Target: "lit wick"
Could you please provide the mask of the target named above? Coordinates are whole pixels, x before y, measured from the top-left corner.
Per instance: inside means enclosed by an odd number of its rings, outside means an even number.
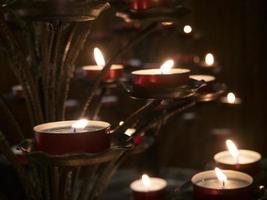
[[[88,125],[89,121],[85,119],[83,119],[76,121],[73,125],[72,123],[72,128],[74,133],[78,132],[77,131],[77,129],[83,129]]]
[[[170,73],[171,69],[174,65],[174,61],[171,59],[166,61],[165,61],[160,68],[161,75],[162,74],[166,74]]]
[[[233,158],[235,159],[237,164],[239,163],[239,151],[235,144],[232,140],[227,140],[226,143],[228,150]]]
[[[227,181],[227,177],[226,176],[222,171],[222,170],[216,167],[215,169],[215,173],[218,179],[222,184],[222,188],[226,188],[225,187]]]

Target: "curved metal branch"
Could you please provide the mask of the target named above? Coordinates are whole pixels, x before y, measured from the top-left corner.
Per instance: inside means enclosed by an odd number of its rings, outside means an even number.
[[[25,190],[25,192],[29,200],[34,200],[39,199],[37,194],[33,187],[29,178],[28,177],[26,172],[19,162],[17,160],[4,136],[0,131],[0,150],[8,160],[17,172],[24,188]]]
[[[135,123],[137,119],[138,119],[143,115],[148,112],[152,110],[159,105],[160,105],[161,101],[162,100],[152,100],[152,101],[148,103],[139,109],[127,118],[123,124],[116,127],[113,132],[112,134],[114,135],[118,135],[119,134],[124,133],[127,128],[131,127],[131,125]]]
[[[140,126],[137,130],[132,137],[136,135],[139,135],[156,126],[160,123],[165,121],[177,114],[182,112],[196,105],[196,101],[194,100],[184,104],[183,105],[175,106],[170,109],[165,113],[154,118],[150,120],[143,125]]]

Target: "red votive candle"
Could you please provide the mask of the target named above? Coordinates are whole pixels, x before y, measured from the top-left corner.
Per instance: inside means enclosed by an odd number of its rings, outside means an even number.
[[[100,121],[96,121],[79,120],[75,121],[64,121],[47,123],[39,125],[34,128],[35,136],[35,140],[36,150],[45,152],[49,154],[58,155],[72,153],[79,153],[83,152],[90,153],[95,153],[103,151],[110,147],[110,138],[109,136],[110,124],[106,122]]]
[[[130,187],[132,191],[134,199],[135,200],[164,200],[165,198],[165,190],[167,186],[167,182],[163,179],[154,177],[150,177],[144,174],[141,179],[139,179],[131,183]]]
[[[144,10],[150,7],[151,0],[132,0],[130,3],[130,8],[136,10]]]
[[[167,90],[173,89],[183,85],[186,85],[188,83],[190,70],[189,69],[179,68],[172,68],[174,64],[174,60],[168,60],[162,65],[160,69],[149,69],[133,71],[132,73],[133,83],[133,87],[134,91],[139,92],[149,93],[154,92],[158,93],[162,91]]]
[[[16,97],[17,97],[21,98],[25,96],[25,93],[23,87],[20,85],[16,85],[12,87],[12,94]]]
[[[98,65],[93,65],[85,66],[82,68],[84,72],[85,77],[89,79],[90,80],[95,80],[101,72],[105,66],[106,64],[104,56],[99,48],[95,47],[97,48],[94,48],[94,57],[97,64]],[[112,81],[118,78],[122,75],[123,69],[123,65],[112,65],[107,73],[105,77],[105,81]]]
[[[102,71],[103,67],[96,65],[87,65],[89,66],[85,66],[81,69],[83,69],[84,75],[88,80],[95,80],[101,71]],[[121,77],[121,76],[123,72],[123,65],[121,65],[115,64],[117,65],[112,65],[110,69],[107,73],[104,79],[106,81],[110,81],[115,80]]]
[[[193,184],[194,194],[194,199],[197,200],[252,200],[252,188],[253,178],[246,174],[241,172],[229,170],[222,170],[221,172],[224,177],[217,177],[215,170],[210,170],[212,171],[207,171],[199,173],[193,176],[191,180]]]
[[[236,147],[235,143],[231,140],[226,140],[226,145],[228,149],[228,151],[223,151],[218,153],[214,156],[214,160],[215,160],[217,166],[222,168],[225,169],[229,169],[236,170],[247,173],[253,176],[259,173],[260,171],[260,165],[261,155],[257,152],[249,150],[240,150]]]
[[[224,151],[217,153],[214,157],[215,163],[216,161],[216,166],[217,166],[223,169],[227,169],[236,170],[247,173],[253,176],[259,173],[260,171],[260,165],[261,155],[257,152],[249,150],[245,150],[241,149],[243,150],[238,150],[239,153],[238,158],[234,158],[229,151]]]

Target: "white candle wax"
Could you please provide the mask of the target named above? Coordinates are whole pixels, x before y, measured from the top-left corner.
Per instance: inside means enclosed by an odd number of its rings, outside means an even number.
[[[175,74],[179,74],[188,73],[191,71],[188,69],[177,68],[173,68],[171,69],[167,72],[165,73],[161,73],[163,72],[159,69],[149,69],[139,70],[132,72],[132,74],[137,75],[162,75]]]
[[[214,156],[214,160],[217,162],[227,164],[234,165],[234,164],[248,164],[256,162],[260,160],[261,159],[261,155],[258,153],[254,151],[248,150],[239,150],[239,154],[238,159],[234,158],[230,153],[229,151],[223,151],[218,153]],[[237,159],[238,161],[238,163],[237,163]]]
[[[83,129],[79,129],[77,128],[75,129],[71,127],[56,128],[43,130],[43,132],[50,133],[59,134],[72,133],[76,132],[74,133],[79,133],[92,132],[97,131],[103,129],[100,127],[89,126],[91,127],[86,127]]]
[[[84,66],[83,69],[83,70],[87,71],[86,70],[96,71],[100,71],[104,68],[102,66],[94,65],[86,65],[88,66]],[[113,70],[119,69],[123,69],[123,65],[114,65],[116,64],[112,65],[110,69]]]
[[[215,80],[215,77],[214,76],[206,75],[191,75],[190,78],[195,80],[200,81],[210,82]]]
[[[218,179],[216,175],[214,170],[209,170],[211,171],[207,171],[199,173],[194,176],[193,176],[191,180],[193,184],[197,185],[197,186],[209,189],[219,189],[217,190],[226,189],[224,190],[231,189],[238,189],[246,187],[252,184],[253,180],[252,177],[244,173],[236,171],[228,170],[222,170],[222,172],[226,175],[227,179],[224,183],[224,184],[220,181]]]
[[[163,179],[159,178],[151,177],[149,178],[151,183],[149,187],[144,185],[144,184],[142,180],[143,179],[139,179],[131,183],[130,187],[133,191],[140,192],[147,192],[158,191],[163,189],[167,186],[167,182]]]

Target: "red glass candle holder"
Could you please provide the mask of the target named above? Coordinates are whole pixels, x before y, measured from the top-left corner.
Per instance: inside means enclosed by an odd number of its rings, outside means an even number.
[[[190,70],[186,69],[178,68],[176,69],[171,69],[169,73],[164,74],[160,72],[160,69],[152,69],[140,70],[132,72],[133,83],[133,87],[134,91],[139,92],[146,92],[151,93],[155,92],[158,93],[162,90],[168,90],[176,88],[180,86],[185,85],[188,83]]]
[[[134,10],[143,10],[154,7],[161,6],[166,6],[172,2],[169,0],[131,0],[130,3],[129,7]]]
[[[150,7],[151,1],[152,0],[132,0],[131,2],[130,0],[130,5],[129,5],[131,9],[138,10],[144,10]]]
[[[25,94],[23,87],[20,85],[16,85],[12,87],[12,94],[16,97],[22,98],[26,95]]]
[[[240,171],[252,175],[250,176],[254,176],[257,175],[260,171],[260,167],[261,155],[257,152],[249,150],[239,150],[239,157],[238,161],[233,158],[229,151],[224,151],[217,153],[214,157],[215,163],[216,161],[216,166],[223,169],[227,169]]]
[[[100,66],[94,65],[90,65],[88,66],[84,66],[83,68],[84,76],[89,80],[96,80],[96,79],[103,68]],[[110,81],[115,80],[121,77],[121,76],[123,72],[123,65],[112,65],[110,69],[107,73],[104,79],[106,81]]]
[[[109,136],[110,124],[106,122],[100,121],[89,121],[89,123],[84,129],[75,132],[71,126],[77,121],[61,121],[59,122],[53,122],[39,125],[34,127],[35,137],[35,142],[36,150],[45,152],[49,154],[56,155],[85,152],[88,153],[95,153],[103,151],[110,147],[110,138]]]
[[[252,185],[253,181],[252,177],[244,173],[239,172],[230,170],[223,170],[223,172],[227,177],[228,179],[224,186],[218,186],[218,180],[213,169],[212,171],[207,171],[196,174],[191,180],[193,184],[194,194],[194,199],[197,200],[252,200]]]

